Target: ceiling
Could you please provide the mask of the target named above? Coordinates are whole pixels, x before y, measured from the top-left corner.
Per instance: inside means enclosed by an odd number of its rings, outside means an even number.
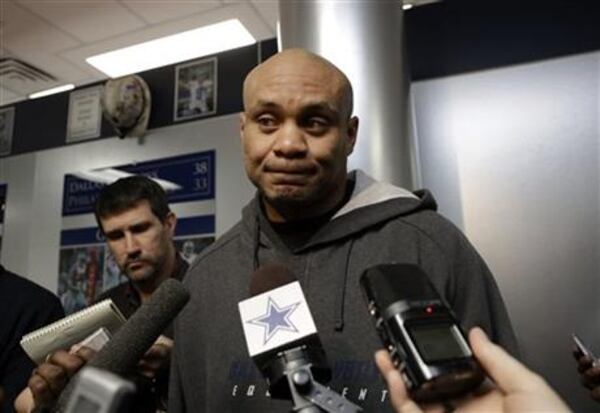
[[[178,0],[0,0],[0,57],[4,59],[0,67],[0,105],[24,99],[33,92],[68,83],[78,86],[104,79],[106,76],[85,62],[86,58],[100,53],[236,17],[258,41],[275,37],[278,17],[278,1]],[[15,58],[27,64],[23,66],[9,58]],[[33,72],[36,67],[41,72]]]
[[[31,93],[69,83],[79,86],[105,79],[106,75],[85,62],[86,58],[101,53],[232,18],[238,18],[258,41],[275,37],[279,11],[277,0],[249,0],[243,1],[221,0],[0,0],[0,106],[24,99]],[[440,0],[404,0],[416,6],[426,4]]]

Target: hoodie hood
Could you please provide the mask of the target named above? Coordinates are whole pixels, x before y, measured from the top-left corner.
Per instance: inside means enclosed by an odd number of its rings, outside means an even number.
[[[437,210],[437,204],[430,192],[424,189],[413,192],[390,184],[376,181],[361,170],[356,170],[348,173],[348,179],[355,182],[353,191],[350,200],[306,243],[292,252],[299,253],[323,244],[339,240],[391,219],[410,214],[423,210]],[[258,217],[260,213],[260,195],[257,191],[256,197],[243,209],[243,221],[250,232],[262,243],[269,244],[259,233]]]
[[[355,186],[351,198],[334,216],[302,249],[309,248],[314,246],[344,238],[386,221],[427,209],[436,211],[437,205],[430,192],[426,190],[420,190],[413,193],[405,189],[394,186],[388,183],[378,182],[358,169],[349,174],[349,179],[355,181]]]

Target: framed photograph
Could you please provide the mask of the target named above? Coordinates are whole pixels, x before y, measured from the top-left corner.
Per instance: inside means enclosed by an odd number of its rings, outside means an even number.
[[[0,155],[10,155],[12,148],[13,131],[14,119],[14,107],[0,109]]]
[[[127,281],[128,280],[126,275],[122,273],[113,255],[108,248],[104,248],[104,271],[102,277],[102,291],[107,291],[107,290]]]
[[[214,242],[215,238],[214,236],[200,236],[202,237],[194,236],[190,237],[179,237],[174,240],[175,247],[177,251],[181,254],[181,257],[191,265],[194,260],[204,248]]]
[[[60,251],[59,264],[60,268],[58,284],[58,294],[66,314],[69,314],[78,311],[92,304],[103,290],[102,283],[103,283],[104,245],[89,245],[87,246],[76,246],[72,248],[62,248]]]
[[[175,77],[175,92],[174,121],[178,121],[215,114],[217,103],[217,58],[209,58],[195,61],[176,66]]]

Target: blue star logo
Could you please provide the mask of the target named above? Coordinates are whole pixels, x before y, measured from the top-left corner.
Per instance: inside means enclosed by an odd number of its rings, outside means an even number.
[[[246,321],[249,323],[260,326],[265,328],[264,333],[263,346],[280,330],[294,332],[298,332],[298,330],[290,320],[291,315],[300,304],[299,302],[280,308],[271,297],[268,297],[267,310],[266,314],[260,316],[254,319]]]

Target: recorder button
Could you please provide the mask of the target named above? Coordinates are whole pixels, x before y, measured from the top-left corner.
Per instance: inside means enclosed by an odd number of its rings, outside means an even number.
[[[403,369],[400,372],[403,379],[406,385],[407,389],[411,389],[413,387],[413,383]]]
[[[388,351],[393,362],[394,361],[395,362],[400,361],[400,358],[399,353],[397,347],[391,344],[388,347]]]
[[[376,306],[374,301],[370,301],[368,305],[368,307],[370,315],[376,319],[379,317],[379,314]]]

